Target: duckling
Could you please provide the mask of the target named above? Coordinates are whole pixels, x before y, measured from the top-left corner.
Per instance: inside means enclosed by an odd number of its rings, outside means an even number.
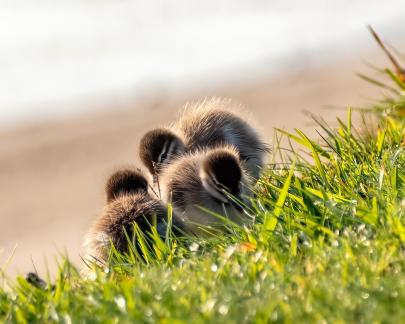
[[[162,200],[173,205],[174,213],[183,220],[187,232],[200,236],[205,236],[207,232],[205,227],[210,226],[215,232],[224,230],[224,222],[217,216],[219,215],[227,218],[234,223],[242,224],[249,220],[249,216],[245,214],[242,206],[251,193],[251,181],[239,158],[239,152],[232,146],[221,146],[216,148],[201,150],[184,155],[171,163],[163,170],[160,176],[160,185],[162,189]]]
[[[133,237],[134,223],[138,225],[141,230],[145,231],[149,229],[155,217],[158,231],[161,236],[165,236],[168,213],[167,209],[161,201],[153,198],[148,192],[148,183],[146,179],[140,172],[126,169],[113,173],[107,181],[106,188],[107,203],[102,213],[90,229],[85,238],[83,246],[84,261],[96,263],[102,265],[106,263],[112,243],[119,252],[124,253],[128,251],[128,242],[126,234],[129,238]],[[173,224],[176,228],[180,228],[182,224],[173,218]]]
[[[263,140],[257,130],[253,128],[242,113],[236,112],[240,108],[229,100],[217,98],[210,99],[187,106],[177,122],[164,130],[160,129],[151,130],[146,134],[141,141],[140,148],[140,155],[143,162],[154,175],[158,175],[161,171],[163,167],[170,163],[185,152],[194,152],[201,149],[217,147],[219,145],[232,145],[238,150],[241,160],[252,177],[257,180],[264,163],[265,155],[269,148]],[[156,165],[159,167],[153,169],[149,166]]]

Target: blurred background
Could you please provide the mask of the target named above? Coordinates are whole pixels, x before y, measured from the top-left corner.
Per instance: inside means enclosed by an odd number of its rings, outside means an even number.
[[[258,122],[267,139],[271,140],[274,126],[291,130],[296,126],[314,135],[313,125],[303,112],[308,111],[333,122],[335,116],[344,114],[348,105],[360,107],[382,97],[384,93],[356,76],[357,71],[375,78],[379,75],[367,65],[386,66],[388,62],[366,29],[367,24],[371,24],[387,43],[404,50],[405,4],[404,0],[347,0],[333,1],[319,0],[293,1],[271,0],[154,0],[1,0],[0,5],[0,266],[12,275],[38,269],[42,274],[48,268],[53,271],[58,254],[67,254],[75,264],[80,264],[79,249],[83,235],[102,209],[104,202],[104,183],[110,172],[121,166],[139,163],[137,157],[138,141],[145,131],[155,126],[170,123],[185,102],[214,95],[230,97],[244,105]]]

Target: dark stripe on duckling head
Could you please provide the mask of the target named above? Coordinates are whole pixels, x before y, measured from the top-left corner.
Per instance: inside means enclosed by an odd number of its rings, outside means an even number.
[[[167,163],[170,158],[174,155],[180,154],[184,152],[184,145],[181,139],[175,134],[170,130],[161,128],[157,128],[150,131],[145,134],[142,138],[140,142],[139,154],[141,159],[144,164],[152,174],[154,174],[159,171],[161,164]]]
[[[140,172],[132,170],[127,169],[123,169],[115,172],[110,176],[106,184],[106,188],[107,202],[111,201],[122,195],[128,195],[136,193],[147,193],[148,187],[148,181]]]

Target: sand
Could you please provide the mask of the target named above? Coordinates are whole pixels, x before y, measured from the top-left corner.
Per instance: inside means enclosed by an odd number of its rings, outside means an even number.
[[[246,106],[260,125],[266,137],[271,141],[274,126],[290,130],[297,126],[313,134],[314,126],[302,111],[306,110],[323,116],[331,122],[337,114],[345,116],[345,105],[361,105],[382,96],[380,90],[356,77],[354,71],[370,72],[358,56],[356,59],[335,62],[315,68],[307,67],[275,79],[266,78],[243,85],[223,86],[209,90],[180,91],[169,96],[162,94],[161,99],[134,104],[130,109],[113,109],[81,117],[43,122],[7,130],[0,133],[0,251],[0,265],[4,266],[6,259],[14,252],[7,269],[8,274],[13,275],[34,270],[34,265],[42,275],[48,267],[54,273],[58,254],[67,254],[75,264],[80,264],[79,249],[83,235],[102,209],[104,202],[104,183],[110,172],[123,165],[138,163],[137,154],[138,141],[145,131],[174,119],[177,111],[187,100],[213,95],[226,96],[240,102]],[[342,110],[324,110],[325,105],[337,106]],[[376,61],[382,61],[384,57],[377,52]]]

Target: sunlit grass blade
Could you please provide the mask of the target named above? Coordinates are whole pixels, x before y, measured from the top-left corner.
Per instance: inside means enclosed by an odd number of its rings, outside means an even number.
[[[263,224],[263,230],[266,231],[273,231],[275,228],[277,224],[277,220],[281,213],[285,202],[288,195],[288,191],[290,187],[292,177],[293,177],[295,166],[295,161],[290,170],[283,186],[276,203],[273,212],[267,214]]]

